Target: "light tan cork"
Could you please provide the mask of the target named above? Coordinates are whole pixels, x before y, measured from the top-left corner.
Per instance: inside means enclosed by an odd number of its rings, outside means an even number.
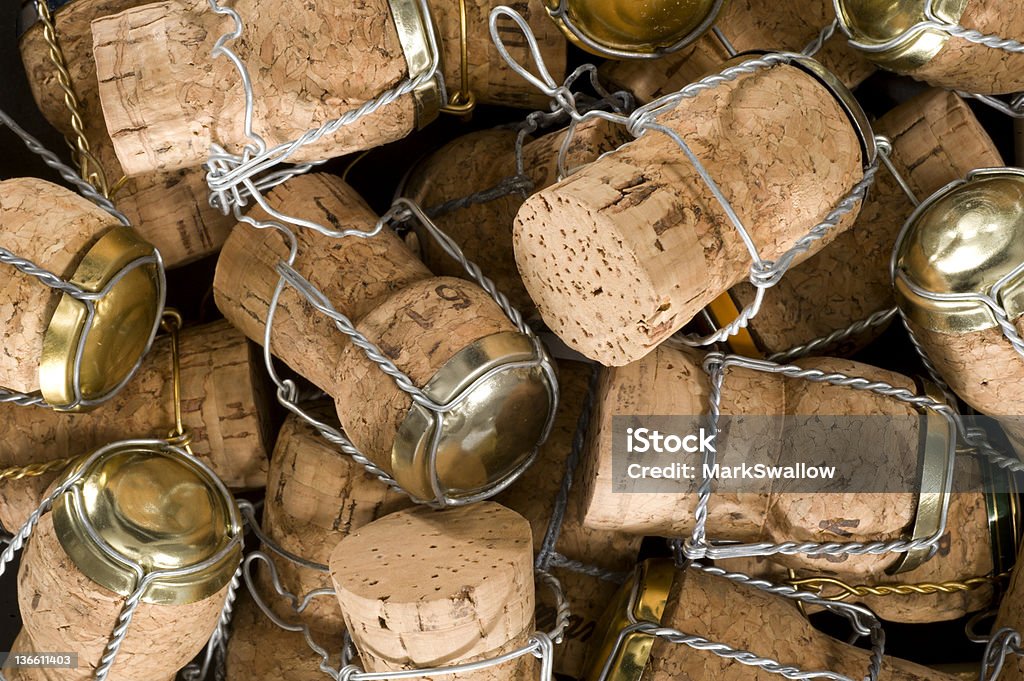
[[[217,252],[234,224],[234,218],[222,214],[209,205],[204,172],[196,163],[195,167],[168,174],[149,174],[130,179],[114,195],[115,204],[130,220],[134,229],[159,250],[167,267],[179,266]],[[144,0],[75,0],[54,14],[57,37],[80,108],[85,135],[110,187],[114,187],[124,174],[116,156],[105,125],[99,97],[90,26],[91,20],[144,4]],[[40,23],[29,29],[20,41],[21,55],[35,100],[46,119],[70,139],[75,139],[71,119]]]
[[[992,48],[951,36],[938,54],[916,69],[906,72],[911,76],[939,87],[967,91],[980,94],[1009,94],[1024,90],[1024,53],[1014,53]],[[1024,7],[1018,3],[1006,3],[995,0],[969,0],[959,21],[960,26],[1004,39],[1024,41]]]
[[[516,513],[491,501],[439,512],[423,507],[400,511],[365,526],[340,542],[330,558],[331,575],[352,638],[367,670],[380,672],[452,665],[494,657],[523,646],[533,632],[534,598],[532,535],[528,521]],[[498,681],[533,678],[537,658],[529,654],[484,670],[454,675],[450,678]]]
[[[677,572],[662,619],[662,624],[698,636],[808,671],[828,671],[859,679],[867,674],[871,652],[830,637],[814,628],[800,612],[793,601],[724,578],[689,569]],[[723,681],[767,681],[777,675],[705,652],[660,640],[655,640],[643,681],[665,681],[683,678],[693,679],[712,678]],[[920,665],[890,656],[884,656],[879,681],[951,681],[955,678]]]
[[[108,129],[121,164],[129,175],[195,166],[207,159],[211,141],[237,152],[247,141],[243,128],[244,95],[234,65],[227,59],[210,56],[216,40],[231,29],[231,21],[210,11],[206,0],[163,0],[94,21],[92,27],[99,91]],[[244,34],[228,46],[245,62],[254,81],[254,129],[271,147],[297,139],[306,132],[359,107],[402,82],[408,75],[404,53],[387,0],[363,0],[357,3],[309,5],[298,0],[246,0],[233,5],[245,24]],[[544,103],[536,89],[509,69],[489,42],[486,16],[499,0],[466,0],[471,86],[479,101],[533,107]],[[403,137],[414,129],[416,116],[413,95],[408,95],[294,153],[289,162],[323,159],[377,146]],[[449,88],[458,88],[461,81],[459,6],[438,0],[430,3],[446,59],[443,72]],[[541,40],[542,51],[555,74],[565,69],[565,43],[546,16],[541,0],[515,4],[528,9],[530,23]],[[526,42],[514,31],[505,38],[511,53],[519,62],[529,64]]]
[[[517,215],[514,234],[516,258],[527,289],[549,327],[570,347],[603,364],[619,366],[640,358],[684,325],[707,303],[749,275],[751,258],[738,233],[687,157],[667,135],[653,131],[526,200]],[[766,260],[777,258],[826,216],[862,176],[860,141],[834,95],[809,74],[785,64],[748,75],[686,100],[659,121],[682,136],[730,201]],[[853,223],[857,210],[844,217],[832,237]],[[810,252],[814,253],[826,244],[818,241]]]
[[[538,453],[537,461],[507,490],[494,498],[531,521],[535,549],[539,552],[548,528],[562,481],[579,417],[582,410],[592,369],[588,365],[565,361],[559,363],[560,400],[552,432]],[[559,581],[570,606],[571,615],[564,643],[555,647],[555,671],[576,678],[580,678],[587,649],[594,637],[597,622],[618,589],[616,582],[557,567],[550,570]],[[555,550],[566,558],[608,571],[626,574],[635,564],[642,537],[617,532],[593,530],[582,525],[578,500],[581,468],[577,468],[573,490],[570,495]],[[545,588],[538,595],[538,628],[547,632],[555,622],[555,610]]]
[[[182,330],[180,338],[182,421],[191,436],[191,450],[232,489],[262,488],[267,482],[268,456],[272,441],[266,374],[259,350],[226,322],[222,321]],[[159,336],[134,378],[111,401],[88,413],[62,413],[0,404],[0,467],[25,465],[85,454],[93,449],[118,440],[146,437],[166,438],[174,427],[174,414],[171,343],[168,336]],[[43,486],[32,480],[0,480],[0,522],[9,529],[17,529],[39,502]]]
[[[516,131],[496,129],[476,132],[460,137],[441,148],[412,172],[405,185],[405,194],[424,207],[430,209],[496,186],[503,181],[516,175],[515,152]],[[519,191],[487,202],[476,203],[438,215],[434,220],[438,227],[459,244],[467,258],[476,263],[519,310],[528,316],[535,316],[534,305],[522,282],[513,254],[512,229],[516,213],[526,197]],[[579,125],[567,150],[565,165],[567,170],[584,164],[632,139],[624,127],[598,118]],[[567,132],[557,131],[528,142],[523,146],[523,168],[535,192],[557,181],[557,155]],[[433,239],[421,237],[422,257],[431,270],[440,275],[466,277],[464,269],[442,250]]]
[[[788,272],[767,294],[760,312],[749,327],[760,348],[766,353],[779,352],[846,327],[878,311],[895,306],[889,270],[889,259],[897,234],[915,207],[888,170],[883,167],[853,227],[836,237],[832,244]],[[920,201],[975,168],[1003,166],[1002,158],[991,139],[964,101],[951,92],[930,89],[886,114],[874,126],[875,131],[893,140],[892,162]],[[831,348],[821,348],[818,352],[849,355],[881,335],[885,327],[877,327]],[[730,291],[741,307],[754,299],[755,289],[749,283],[741,283]]]
[[[263,532],[282,548],[313,562],[327,564],[334,546],[352,531],[386,514],[405,507],[411,503],[407,496],[392,491],[336,447],[328,442],[310,425],[295,415],[290,415],[281,428],[271,461],[263,519]],[[265,549],[275,564],[282,587],[301,598],[312,590],[332,587],[329,574],[301,566]],[[344,625],[337,600],[333,598],[315,598],[300,618],[314,631],[325,632],[340,630]],[[317,420],[330,422],[335,420],[332,403],[324,402],[308,409]]]
[[[337,310],[355,321],[358,330],[377,345],[417,386],[423,387],[446,362],[465,347],[486,336],[516,329],[493,300],[475,284],[454,278],[434,278],[389,228],[376,237],[332,239],[306,229],[298,231],[299,255],[294,267],[323,292]],[[410,396],[323,316],[301,301],[289,287],[281,297],[272,335],[272,353],[334,397],[345,433],[375,463],[390,471],[392,443],[412,403]],[[227,242],[218,264],[214,285],[215,301],[227,318],[253,340],[262,343],[269,301],[279,278],[274,268],[288,253],[278,233],[239,225]],[[378,219],[345,182],[330,175],[299,176],[274,190],[267,199],[275,209],[338,228],[371,230]]]
[[[49,676],[24,676],[25,679],[46,679],[50,681],[86,681],[92,678],[126,599],[98,585],[83,574],[66,554],[57,539],[51,515],[43,516],[29,541],[22,558],[18,576],[18,598],[24,629],[37,651],[77,651],[80,665],[77,669],[49,670]],[[136,681],[140,679],[161,679],[170,677],[202,650],[217,624],[228,586],[198,602],[182,605],[161,605],[142,602],[135,611],[128,632],[109,676],[110,681]]]
[[[799,0],[782,4],[764,0],[732,0],[724,6],[715,24],[737,52],[755,50],[800,52],[836,17],[832,3],[813,0]],[[660,96],[673,92],[712,73],[718,72],[731,55],[715,34],[708,33],[684,50],[654,60],[610,61],[600,67],[602,78],[616,88],[624,88],[634,93],[640,103],[646,103]],[[877,69],[864,55],[849,46],[844,36],[837,32],[814,57],[849,87],[856,87]]]
[[[904,478],[901,485],[888,488],[909,490],[917,487],[918,423],[916,412],[906,404],[881,395],[741,368],[733,367],[726,371],[720,413],[733,416],[854,416],[884,415],[893,417],[888,427],[882,428],[878,420],[856,419],[843,425],[845,435],[840,436],[838,422],[827,442],[805,442],[806,428],[785,427],[785,418],[733,420],[726,437],[719,441],[717,461],[726,467],[749,461],[749,451],[761,452],[758,461],[770,464],[796,452],[815,451],[814,462],[844,461],[841,474],[815,494],[786,493],[794,481],[775,479],[770,491],[716,491],[711,501],[706,526],[708,538],[744,541],[873,541],[905,537],[916,514],[917,495],[904,491],[854,493],[846,491],[853,476],[877,476],[881,470],[889,481]],[[643,360],[627,366],[603,370],[584,466],[584,523],[591,528],[680,537],[692,531],[700,476],[681,482],[680,494],[616,493],[612,461],[613,416],[665,414],[693,418],[692,433],[704,424],[696,419],[707,412],[709,383],[697,353],[662,347]],[[842,569],[844,575],[864,577],[892,564],[895,556],[850,556],[837,563],[795,554],[778,560],[792,567]],[[915,391],[913,381],[897,374],[847,360],[820,358],[801,362],[800,366],[866,378]],[[851,461],[857,451],[863,454],[857,462]]]
[[[120,224],[115,218],[87,200],[66,189],[35,178],[18,178],[0,181],[0,246],[65,280],[70,278],[86,252],[104,233]],[[0,289],[0,326],[3,330],[3,342],[0,351],[0,386],[19,392],[39,391],[39,366],[46,329],[61,297],[60,293],[34,277],[22,274],[9,265],[3,265],[4,276]]]
[[[320,667],[321,657],[308,646],[302,633],[281,629],[264,614],[248,594],[243,594],[239,599],[232,618],[232,633],[228,641],[225,668],[228,681],[258,680],[275,681],[286,678],[292,681],[319,681],[327,677]],[[333,655],[342,649],[343,642],[342,629],[332,633],[320,631],[314,634],[314,640]],[[337,668],[338,661],[336,654],[330,663]]]
[[[1010,582],[1002,598],[996,618],[991,631],[995,632],[1000,628],[1009,627],[1020,633],[1024,633],[1024,587],[1024,570],[1019,566],[1024,566],[1019,553],[1017,561],[1013,570]],[[1024,659],[1011,653],[1006,659],[1000,678],[1012,681],[1019,681],[1024,678]]]

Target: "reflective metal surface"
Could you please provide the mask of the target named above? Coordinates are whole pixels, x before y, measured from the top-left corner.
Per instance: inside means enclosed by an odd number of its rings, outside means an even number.
[[[918,25],[927,20],[926,9],[926,0],[836,0],[837,13],[847,32],[851,36],[854,46],[863,49],[875,63],[887,69],[903,72],[910,71],[923,65],[936,56],[948,40],[948,34],[934,28],[923,28]],[[958,24],[967,5],[967,0],[931,0],[935,17],[944,23]]]
[[[423,17],[418,0],[387,0],[406,62],[409,80],[429,70],[435,61],[439,60],[441,55],[432,55],[426,31],[434,31],[435,27],[429,17]],[[438,117],[441,105],[440,93],[436,80],[431,80],[412,92],[415,108],[416,128],[421,129]]]

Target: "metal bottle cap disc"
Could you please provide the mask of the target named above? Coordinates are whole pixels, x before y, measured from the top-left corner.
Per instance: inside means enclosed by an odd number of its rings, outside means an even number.
[[[835,0],[839,18],[850,35],[854,45],[866,53],[872,61],[886,69],[902,72],[911,71],[925,64],[937,55],[949,39],[948,33],[932,28],[913,28],[926,19],[926,0]],[[951,24],[958,24],[967,6],[967,0],[932,0],[933,12],[938,19]]]

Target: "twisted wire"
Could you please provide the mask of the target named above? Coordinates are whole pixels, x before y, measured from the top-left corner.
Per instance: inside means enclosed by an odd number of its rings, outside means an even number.
[[[821,597],[827,600],[841,601],[851,597],[884,597],[896,595],[912,595],[949,594],[973,591],[983,587],[995,584],[1009,574],[1005,573],[1001,575],[976,576],[960,580],[952,580],[941,582],[925,582],[906,584],[851,585],[837,578],[825,577],[792,578],[785,581],[786,584],[802,587],[817,588],[822,594],[827,586],[833,586],[840,590],[835,594]]]
[[[710,475],[702,478],[697,490],[698,499],[695,509],[695,524],[690,537],[680,547],[687,557],[693,559],[702,558],[706,553],[706,524],[710,499],[713,489],[713,482]],[[709,430],[713,435],[713,439],[717,440],[722,388],[724,380],[725,367],[724,363],[719,365],[706,365],[709,378],[709,408],[706,418]],[[717,457],[715,448],[706,448],[703,454],[703,466],[713,466]]]
[[[870,329],[887,325],[898,312],[897,308],[893,307],[877,311],[866,318],[855,322],[845,328],[834,331],[828,335],[816,338],[808,342],[768,356],[768,360],[774,362],[785,362],[800,358],[813,353],[822,348],[835,346]]]
[[[142,595],[149,582],[144,579],[132,594],[125,602],[119,615],[111,637],[106,646],[94,674],[95,681],[105,681],[109,674],[128,632],[133,617],[141,602]]]
[[[835,33],[839,25],[839,19],[835,18],[832,22],[825,26],[811,42],[801,50],[801,54],[809,57],[813,57],[822,49],[824,45]]]
[[[606,581],[617,584],[622,584],[628,579],[629,573],[606,569],[576,560],[568,558],[557,551],[553,551],[548,554],[548,567],[557,567],[567,569],[573,572],[594,577]]]
[[[0,403],[13,404],[17,406],[30,407],[40,407],[49,408],[50,406],[42,396],[40,392],[24,393],[9,390],[4,388],[0,388]]]
[[[234,608],[241,582],[241,564],[233,575],[227,591],[224,605],[221,610],[218,620],[218,624],[205,647],[202,663],[191,663],[180,672],[183,681],[200,681],[207,678],[212,668],[215,681],[222,681],[226,676],[226,670],[224,666],[226,661],[226,649],[230,634],[230,624],[233,616]]]
[[[992,634],[983,656],[979,681],[995,681],[999,676],[1004,665],[1006,658],[1011,654],[1024,655],[1024,650],[1021,649],[1021,634],[1010,627],[1003,627]]]
[[[77,457],[68,457],[47,462],[39,463],[35,463],[7,468],[0,470],[0,481],[14,481],[29,478],[40,477],[49,473],[62,470],[75,461]]]

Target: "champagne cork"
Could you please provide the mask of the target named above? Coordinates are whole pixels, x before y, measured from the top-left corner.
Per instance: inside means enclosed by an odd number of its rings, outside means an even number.
[[[470,133],[444,146],[413,171],[405,185],[405,194],[428,210],[496,186],[516,175],[515,151],[516,131],[499,129]],[[475,203],[438,214],[434,219],[436,225],[459,244],[468,259],[480,266],[482,270],[511,301],[516,308],[528,316],[535,315],[534,305],[525,289],[514,259],[512,233],[515,215],[525,198],[521,192],[512,192],[490,201]],[[565,166],[567,170],[590,162],[602,153],[615,149],[631,139],[625,127],[600,119],[593,119],[578,126],[566,154]],[[534,192],[546,188],[558,179],[557,157],[567,132],[559,130],[523,145],[523,170]],[[464,269],[431,238],[423,234],[420,240],[423,261],[438,275],[466,277]]]
[[[548,379],[539,368],[516,368],[515,363],[534,357],[534,344],[518,332],[491,297],[473,283],[451,278],[434,278],[392,231],[386,228],[376,237],[331,239],[306,228],[297,233],[299,248],[295,268],[419,387],[424,387],[442,402],[454,397],[491,367],[510,366],[476,386],[473,394],[444,427],[453,429],[440,439],[437,469],[442,487],[463,495],[484,491],[517,473],[543,435],[546,419],[542,405],[551,403]],[[289,287],[284,289],[274,321],[271,352],[334,398],[345,433],[372,461],[395,476],[401,486],[419,498],[434,498],[426,455],[432,422],[375,362]],[[219,262],[214,284],[215,301],[227,318],[255,342],[263,341],[268,305],[278,281],[276,265],[288,255],[282,237],[272,230],[259,231],[241,223],[227,242]],[[370,231],[378,219],[348,186],[331,176],[299,176],[276,188],[267,199],[276,210],[327,225]]]
[[[244,92],[232,61],[211,56],[215,41],[231,29],[230,20],[209,10],[206,0],[163,0],[94,21],[92,26],[99,90],[108,129],[121,165],[129,176],[199,165],[207,159],[211,142],[236,151],[248,142],[243,131]],[[252,74],[255,106],[254,127],[270,148],[297,139],[304,133],[361,106],[420,72],[409,73],[403,42],[404,31],[395,25],[393,10],[413,27],[419,26],[414,3],[403,0],[372,0],[355,5],[318,4],[314,7],[294,0],[247,0],[234,6],[245,25],[242,37],[228,44]],[[546,105],[546,97],[508,68],[489,38],[487,16],[497,0],[466,0],[469,85],[478,102],[536,108]],[[402,138],[437,114],[437,102],[425,95],[422,113],[410,93],[309,146],[296,150],[288,162],[318,160],[370,148]],[[461,86],[461,16],[458,4],[433,0],[429,3],[439,38],[446,86],[452,91]],[[515,3],[525,13],[552,74],[565,71],[565,42],[545,16],[541,0]],[[511,55],[521,63],[530,63],[528,45],[509,21],[501,26]],[[412,29],[412,40],[425,41],[422,30]]]
[[[838,5],[844,21],[856,41],[872,46],[878,46],[893,40],[898,41],[894,47],[869,53],[878,65],[943,88],[967,91],[978,94],[1009,94],[1024,90],[1024,53],[1004,51],[954,36],[938,28],[909,33],[908,28],[925,19],[926,0],[902,0],[886,12],[878,12],[869,0],[839,0]],[[995,0],[972,0],[958,1],[940,0],[931,5],[940,21],[1004,40],[1024,41],[1024,7],[1016,3],[1006,3]]]
[[[835,639],[815,629],[800,612],[794,601],[715,575],[710,575],[695,569],[675,570],[668,564],[648,561],[640,574],[643,603],[637,605],[636,610],[644,606],[661,614],[660,624],[696,636],[806,671],[827,671],[853,678],[865,677],[870,664],[871,652]],[[725,681],[755,680],[766,681],[776,674],[704,651],[696,651],[688,646],[655,638],[648,652],[639,650],[639,646],[651,644],[650,636],[634,635],[626,640],[624,650],[611,660],[619,678],[640,681],[660,681],[683,678],[713,678]],[[883,656],[879,679],[887,681],[952,681],[953,677],[917,664],[890,656]],[[620,664],[629,651],[636,651],[636,669]],[[589,681],[596,681],[597,674],[587,677]]]
[[[89,25],[92,20],[144,4],[143,0],[74,0],[54,13],[53,17],[57,39],[79,107],[84,134],[92,154],[99,164],[116,205],[127,217],[136,231],[159,250],[167,268],[175,267],[217,253],[234,223],[233,217],[224,215],[209,205],[205,173],[198,165],[170,173],[150,173],[129,179],[116,192],[112,191],[124,174],[106,129],[99,98],[97,77]],[[39,22],[30,27],[20,39],[21,55],[35,101],[48,121],[69,139],[76,140],[71,117],[45,37],[43,24]]]
[[[267,484],[267,458],[272,440],[265,370],[259,350],[224,320],[180,331],[179,348],[181,379],[182,423],[191,436],[191,451],[233,489],[259,488]],[[0,467],[40,463],[78,455],[115,440],[136,437],[165,438],[175,428],[171,340],[167,335],[158,338],[136,376],[108,403],[84,415],[0,404]],[[40,502],[43,482],[31,479],[0,481],[0,521],[9,531],[16,531]]]
[[[264,508],[263,532],[282,548],[311,562],[327,564],[334,546],[351,532],[382,516],[410,505],[409,499],[382,484],[348,456],[321,437],[314,427],[294,415],[290,415],[281,429],[271,462]],[[312,590],[332,587],[329,575],[294,563],[269,549],[264,549],[275,565],[281,585],[288,591],[300,598]],[[337,599],[316,597],[302,613],[301,619],[312,631],[328,633],[344,628]],[[308,410],[318,420],[329,422],[335,420],[332,404],[326,402]]]
[[[515,484],[495,499],[527,518],[533,530],[534,547],[539,551],[545,538],[565,471],[566,461],[571,451],[578,420],[585,402],[591,367],[580,363],[564,361],[559,363],[560,403],[552,433],[539,452],[537,460]],[[571,615],[563,644],[555,647],[555,672],[580,679],[587,648],[594,636],[599,618],[618,588],[617,582],[555,566],[550,571],[560,582],[570,607]],[[642,537],[622,533],[589,529],[582,524],[577,493],[582,482],[578,467],[554,550],[566,558],[612,572],[627,573],[635,564]],[[548,631],[555,621],[555,608],[542,597],[539,605],[540,629]]]
[[[1005,313],[1005,321],[1019,333],[1024,332],[1024,297],[1021,293],[1021,275],[1013,272],[1024,263],[1024,216],[1020,208],[1024,187],[1024,171],[1014,168],[997,168],[972,172],[960,183],[948,186],[928,197],[901,232],[894,254],[896,300],[908,321],[908,326],[943,379],[966,402],[981,413],[998,418],[1020,456],[1024,457],[1024,398],[1018,389],[1024,377],[1024,362],[999,325],[1000,318],[981,302],[963,299],[963,295],[992,295]],[[1000,291],[995,285],[1003,279]]]
[[[832,3],[813,0],[799,0],[784,4],[774,3],[769,0],[730,0],[723,8],[715,24],[737,53],[759,50],[800,52],[817,37],[820,31],[836,18]],[[632,92],[641,104],[679,90],[709,74],[718,72],[731,57],[730,52],[716,35],[708,33],[687,48],[651,61],[631,61],[609,62],[601,66],[602,79],[616,88],[624,88]],[[877,69],[865,56],[849,46],[844,36],[835,34],[814,57],[849,88],[853,89]]]
[[[156,261],[130,270],[115,284],[113,279],[138,258],[153,257],[152,247],[138,238],[106,212],[68,190],[34,178],[20,178],[0,182],[0,241],[7,250],[62,279],[96,291],[112,286],[96,305],[98,311],[90,329],[86,331],[85,306],[31,275],[23,274],[7,264],[0,299],[0,319],[3,329],[3,352],[0,358],[0,387],[23,393],[40,392],[50,405],[69,408],[77,406],[73,366],[80,363],[79,384],[81,400],[105,400],[128,377],[151,341],[161,300],[162,274]],[[81,337],[81,356],[77,354]]]
[[[647,134],[527,199],[517,215],[514,236],[516,258],[527,289],[548,326],[570,347],[606,365],[620,366],[640,358],[687,323],[704,305],[749,276],[751,258],[738,232],[685,155],[667,135]],[[747,75],[686,100],[658,120],[683,137],[730,202],[766,260],[776,259],[824,218],[863,176],[861,138],[839,100],[858,110],[849,93],[836,82],[830,88],[800,66],[781,65]],[[838,227],[796,262],[812,254],[854,221],[856,209],[842,218]]]
[[[888,261],[900,229],[915,207],[889,171],[882,167],[853,227],[839,235],[829,246],[791,270],[766,295],[761,310],[748,328],[759,347],[766,353],[780,352],[828,334],[894,305]],[[920,200],[976,168],[1002,166],[1002,159],[994,144],[964,101],[951,92],[929,90],[884,115],[874,126],[877,133],[887,136],[892,142],[891,162]],[[878,337],[886,327],[878,326],[848,339],[839,347],[827,350],[849,355]],[[729,291],[739,309],[753,301],[757,290],[743,282]]]
[[[525,518],[491,501],[439,512],[420,507],[394,513],[368,525],[345,538],[336,547],[330,559],[331,574],[348,628],[367,671],[380,672],[447,666],[492,658],[524,646],[533,632],[534,594],[531,530]],[[530,654],[475,672],[455,674],[450,678],[498,681],[534,678],[537,659]]]
[[[194,566],[202,570],[187,583],[161,576],[143,593],[107,679],[114,681],[169,678],[201,651],[217,625],[232,575],[241,557],[237,512],[228,511],[230,496],[216,492],[214,479],[175,454],[158,455],[139,447],[125,446],[93,463],[79,484],[105,496],[110,505],[71,500],[66,492],[50,512],[42,517],[29,540],[18,571],[18,597],[24,628],[20,640],[36,652],[77,651],[77,669],[14,669],[7,678],[20,680],[85,681],[92,678],[127,598],[134,589],[134,579],[123,567],[102,556],[78,518],[87,516],[102,538],[113,546],[115,552],[147,565],[147,570]],[[211,564],[219,552],[225,557]],[[104,518],[116,525],[102,524]]]
[[[836,464],[836,474],[815,484],[810,494],[808,482],[780,477],[772,479],[770,488],[755,481],[718,484],[709,504],[706,525],[707,537],[745,542],[810,542],[894,540],[909,537],[918,510],[919,462],[921,455],[919,418],[910,405],[879,394],[732,366],[726,370],[720,412],[730,418],[717,442],[716,462],[724,468],[755,462],[770,466]],[[699,484],[703,478],[702,454],[680,454],[696,467],[691,476],[678,479],[677,493],[656,493],[639,482],[626,494],[615,487],[630,482],[613,468],[613,425],[615,416],[675,415],[680,420],[672,426],[671,433],[698,433],[708,408],[710,384],[696,353],[662,346],[639,363],[603,371],[584,463],[583,523],[591,528],[675,537],[688,536],[694,527]],[[896,555],[821,557],[798,554],[777,557],[779,562],[798,569],[827,570],[861,581],[897,564]],[[915,391],[913,381],[897,374],[847,360],[820,358],[801,363],[802,367],[860,377]],[[963,493],[964,514],[976,519],[977,542],[964,541],[962,562],[979,561],[977,574],[985,574],[984,550],[979,548],[987,536],[985,517]],[[628,454],[624,450],[616,455],[641,464],[660,465],[654,454]],[[808,418],[828,418],[828,436],[808,424]],[[850,489],[877,480],[889,481],[886,487]],[[961,561],[948,561],[955,570],[950,578],[960,577]],[[961,462],[965,474],[972,471],[970,460]]]
[[[1018,632],[1024,632],[1024,607],[1022,607],[1022,598],[1024,598],[1024,580],[1021,569],[1014,567],[1010,582],[1001,600],[996,618],[991,630],[993,632],[1008,626]],[[1024,663],[1020,656],[1010,653],[1005,660],[1004,666],[999,678],[1009,681],[1018,681],[1024,678]],[[1018,555],[1018,566],[1024,566]]]

